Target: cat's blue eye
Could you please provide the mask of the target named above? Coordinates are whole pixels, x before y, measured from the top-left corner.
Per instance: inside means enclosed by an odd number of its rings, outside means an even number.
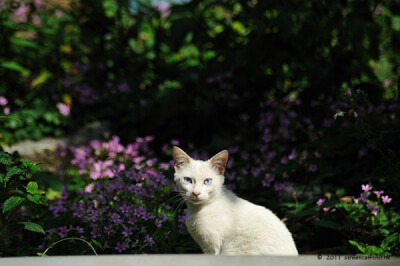
[[[206,185],[211,185],[212,183],[212,179],[210,178],[206,179],[204,181],[205,186]]]
[[[192,183],[192,179],[188,177],[184,177],[183,181],[185,181],[183,182],[189,184],[190,183],[191,184]]]

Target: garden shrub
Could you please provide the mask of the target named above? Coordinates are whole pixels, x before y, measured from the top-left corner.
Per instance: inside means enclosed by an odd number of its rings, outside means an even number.
[[[47,202],[44,193],[39,188],[38,184],[33,177],[33,174],[41,170],[35,163],[25,159],[20,159],[17,154],[10,154],[0,150],[0,204],[1,208],[0,217],[0,231],[1,235],[0,244],[0,256],[21,255],[30,255],[35,251],[35,247],[39,244],[45,233],[40,220],[44,208],[38,208],[42,205],[47,207]]]
[[[58,154],[70,160],[61,173],[65,184],[58,199],[51,201],[50,208],[55,217],[53,223],[58,226],[47,230],[46,242],[39,247],[43,249],[51,243],[63,238],[76,237],[91,241],[98,249],[98,253],[156,253],[189,252],[196,250],[196,246],[187,238],[188,234],[182,231],[182,217],[176,220],[181,213],[180,209],[182,201],[178,196],[171,180],[171,162],[163,163],[153,157],[148,145],[152,137],[137,138],[135,143],[126,145],[121,144],[118,137],[112,136],[108,141],[92,140],[88,146],[72,147],[59,147]],[[91,251],[87,247],[82,250],[76,250],[74,245],[65,243],[62,250],[57,250],[55,246],[51,252],[58,252],[76,254],[80,254]],[[184,245],[184,238],[190,245]]]

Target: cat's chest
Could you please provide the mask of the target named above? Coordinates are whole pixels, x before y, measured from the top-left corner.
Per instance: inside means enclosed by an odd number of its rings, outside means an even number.
[[[188,230],[195,239],[202,247],[204,249],[212,249],[210,250],[218,249],[221,245],[225,236],[228,232],[232,226],[232,217],[230,217],[229,212],[222,210],[217,207],[212,208],[207,208],[200,211],[194,212],[189,212],[186,220],[186,225]]]

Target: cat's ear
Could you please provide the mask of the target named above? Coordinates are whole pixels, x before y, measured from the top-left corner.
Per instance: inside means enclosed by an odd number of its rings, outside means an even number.
[[[172,150],[172,153],[175,166],[177,169],[181,169],[182,168],[186,165],[190,163],[190,157],[181,149],[175,146],[174,146]]]
[[[228,156],[229,154],[227,150],[223,150],[211,158],[209,161],[213,169],[214,169],[219,173],[217,174],[223,175],[225,170],[228,159]]]

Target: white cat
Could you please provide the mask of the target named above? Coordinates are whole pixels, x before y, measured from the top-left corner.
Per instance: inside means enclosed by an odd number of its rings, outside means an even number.
[[[228,151],[222,151],[207,161],[194,160],[178,147],[173,147],[173,157],[175,165],[175,172],[174,179],[181,195],[186,202],[188,209],[186,224],[189,232],[205,253],[231,255],[298,255],[293,238],[283,222],[269,210],[261,206],[256,205],[238,197],[223,186],[225,169],[228,158]]]

